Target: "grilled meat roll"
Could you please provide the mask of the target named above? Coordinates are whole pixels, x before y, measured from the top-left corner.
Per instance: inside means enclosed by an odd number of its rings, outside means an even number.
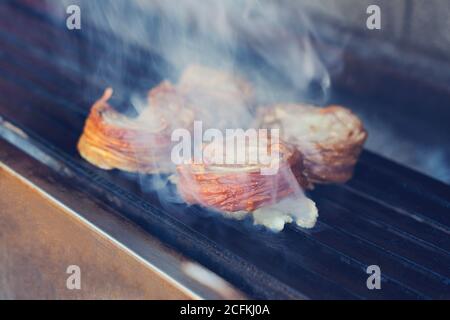
[[[245,127],[252,119],[250,111],[255,103],[254,91],[252,85],[237,74],[223,70],[215,69],[199,65],[190,65],[185,70],[180,77],[177,86],[178,90],[187,100],[190,107],[196,115],[196,120],[201,120],[206,128],[215,128],[220,129]]]
[[[290,143],[294,144],[304,156],[304,162],[308,179],[314,183],[344,183],[352,177],[354,166],[358,159],[364,143],[367,138],[367,133],[358,117],[346,108],[338,106],[331,106],[324,108],[319,108],[307,105],[293,104],[279,104],[266,108],[262,108],[259,114],[258,125],[262,128],[279,128],[281,132],[281,137]]]
[[[113,93],[111,88],[106,89],[103,96],[94,104],[86,121],[83,133],[78,142],[78,149],[83,158],[102,169],[118,169],[126,171],[147,173],[168,172],[173,169],[170,159],[171,145],[171,134],[173,126],[189,127],[193,120],[193,113],[188,109],[184,108],[184,101],[177,93],[175,88],[168,82],[164,82],[151,90],[148,97],[149,105],[135,118],[130,118],[114,110],[108,103]]]
[[[224,212],[231,213],[244,211],[251,212],[260,207],[274,204],[282,199],[294,194],[299,189],[299,185],[304,188],[311,187],[305,176],[301,154],[294,148],[282,142],[274,143],[269,141],[268,146],[269,152],[278,152],[279,156],[275,161],[277,170],[271,174],[262,174],[263,165],[257,164],[242,164],[236,165],[218,164],[210,157],[207,145],[204,150],[202,163],[196,164],[191,161],[187,163],[177,166],[178,178],[178,190],[186,202],[190,204],[198,204]],[[270,166],[275,166],[272,161]],[[254,149],[248,152],[255,152]]]
[[[174,129],[181,128],[191,130],[194,120],[202,120],[205,127],[226,128],[239,127],[249,120],[243,116],[243,111],[253,98],[251,85],[233,74],[197,65],[187,67],[176,86],[165,80],[148,93],[148,106],[142,109],[138,117],[130,118],[114,110],[108,103],[112,93],[112,89],[107,89],[102,97],[93,106],[78,144],[78,149],[83,158],[103,169],[118,169],[131,172],[154,173],[171,171],[172,165],[170,160],[171,134]]]

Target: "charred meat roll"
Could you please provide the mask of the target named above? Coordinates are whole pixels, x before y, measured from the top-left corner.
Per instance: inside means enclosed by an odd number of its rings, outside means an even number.
[[[217,164],[209,148],[211,144],[207,145],[204,149],[202,162],[197,164],[192,161],[177,166],[178,178],[178,190],[186,202],[190,204],[199,204],[222,212],[233,213],[245,211],[251,212],[258,208],[274,204],[301,189],[311,187],[304,174],[304,169],[301,154],[294,148],[282,142],[275,143],[267,142],[268,151],[272,154],[277,153],[277,157],[273,158],[269,164],[264,165],[247,162],[243,164]],[[269,168],[273,168],[268,172],[262,171]],[[257,152],[250,148],[249,152]]]
[[[133,118],[128,117],[116,111],[108,102],[113,93],[111,88],[106,89],[103,95],[92,107],[77,147],[82,157],[91,163],[103,169],[118,169],[131,172],[153,173],[168,172],[173,169],[170,159],[171,145],[171,133],[174,126],[189,127],[193,120],[192,112],[184,107],[184,101],[177,93],[174,87],[168,82],[164,82],[151,90],[148,97],[149,103],[137,117]]]
[[[308,179],[314,183],[344,183],[352,177],[354,167],[358,159],[364,143],[367,138],[367,133],[358,117],[346,108],[338,106],[330,106],[325,108],[296,104],[281,104],[261,109],[259,113],[258,126],[262,128],[279,128],[281,132],[281,137],[290,143],[294,144],[304,156],[304,162]]]
[[[191,109],[195,112],[196,120],[202,120],[205,127],[211,127],[221,129],[228,128],[243,127],[252,120],[250,111],[255,103],[255,97],[252,85],[242,77],[234,72],[211,68],[200,65],[189,65],[181,75],[177,84],[178,91],[186,98]]]

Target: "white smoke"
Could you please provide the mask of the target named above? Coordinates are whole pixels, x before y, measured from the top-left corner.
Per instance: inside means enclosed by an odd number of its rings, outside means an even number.
[[[176,1],[172,0],[156,0],[72,1],[64,0],[63,5],[78,3],[81,8],[82,18],[99,28],[117,35],[126,41],[119,47],[111,47],[111,53],[116,55],[115,64],[110,66],[120,72],[120,58],[133,55],[126,43],[134,44],[150,49],[164,58],[171,66],[171,71],[164,69],[160,70],[162,78],[176,79],[186,66],[197,63],[233,72],[237,71],[251,80],[256,87],[260,97],[273,100],[282,98],[287,101],[300,94],[307,93],[313,83],[320,88],[325,97],[331,84],[327,70],[316,51],[314,41],[321,41],[315,31],[316,27],[304,11],[302,2],[286,1],[235,0],[231,1],[211,0],[207,1],[193,0]],[[91,31],[86,25],[82,32],[87,33]],[[99,64],[107,64],[107,61],[99,61]]]

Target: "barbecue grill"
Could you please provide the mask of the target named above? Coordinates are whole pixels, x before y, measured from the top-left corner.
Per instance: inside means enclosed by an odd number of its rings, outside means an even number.
[[[200,207],[164,203],[155,191],[142,190],[139,176],[116,171],[104,171],[89,164],[78,155],[76,145],[91,105],[106,87],[113,85],[118,95],[115,105],[123,105],[129,98],[127,92],[145,91],[160,82],[161,69],[171,69],[163,57],[131,44],[133,54],[120,61],[129,72],[125,74],[116,74],[114,69],[92,72],[99,60],[108,58],[108,45],[124,46],[124,40],[98,29],[95,39],[80,32],[68,32],[63,21],[21,1],[9,1],[1,4],[0,17],[0,160],[11,169],[20,173],[20,162],[13,161],[17,157],[39,162],[36,166],[63,187],[91,199],[114,215],[129,221],[176,253],[216,274],[232,287],[237,297],[264,299],[450,299],[450,187],[446,184],[367,150],[363,151],[352,180],[342,185],[318,186],[309,194],[319,207],[320,217],[314,229],[303,229],[290,224],[279,234],[252,226],[248,221],[234,221],[214,214]],[[381,290],[369,290],[366,283],[368,277],[367,268],[375,264],[381,268]],[[429,85],[429,92],[433,92],[436,100],[449,101],[444,88]],[[222,297],[192,284],[190,290],[205,298]],[[358,101],[346,87],[338,97],[344,101]],[[352,66],[360,64],[356,49]],[[252,52],[244,51],[249,60]]]

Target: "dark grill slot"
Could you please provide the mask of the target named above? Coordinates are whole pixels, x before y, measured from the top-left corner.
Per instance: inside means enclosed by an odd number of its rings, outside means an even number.
[[[347,185],[318,187],[310,194],[319,206],[320,217],[317,226],[310,231],[288,226],[280,235],[256,229],[246,224],[221,218],[196,207],[187,208],[182,205],[162,206],[156,194],[141,192],[136,176],[99,170],[82,160],[75,149],[87,113],[92,103],[106,86],[112,85],[118,93],[130,91],[145,91],[160,80],[154,77],[153,68],[165,63],[160,58],[137,48],[136,55],[125,60],[131,73],[116,76],[112,70],[106,70],[101,76],[92,73],[93,61],[107,57],[102,41],[120,41],[109,35],[100,36],[95,43],[77,33],[68,33],[64,26],[40,13],[16,2],[2,5],[0,13],[0,115],[29,134],[28,141],[16,142],[26,149],[27,143],[32,143],[60,163],[65,172],[61,172],[61,179],[88,193],[153,234],[185,255],[193,258],[222,276],[254,298],[410,298],[415,299],[450,298],[450,215],[450,187],[367,151],[363,153],[353,179]],[[367,265],[379,265],[382,270],[382,290],[370,290],[366,289]],[[112,196],[118,201],[110,202]]]

